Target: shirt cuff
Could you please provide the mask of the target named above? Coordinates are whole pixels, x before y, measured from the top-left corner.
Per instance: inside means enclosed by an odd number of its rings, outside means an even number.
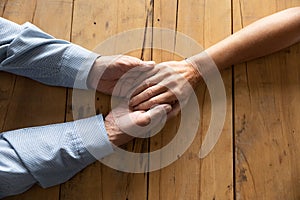
[[[89,73],[95,61],[100,55],[90,51],[78,45],[74,44],[70,44],[69,48],[66,51],[63,56],[61,67],[62,70],[72,69],[76,71],[77,71],[76,77],[74,77],[74,83],[73,88],[84,89],[89,89],[88,84],[87,86],[87,81]]]
[[[102,115],[98,115],[93,117],[92,117],[75,121],[73,122],[75,126],[75,132],[80,140],[80,146],[83,151],[84,149],[83,153],[87,153],[88,151],[88,155],[92,155],[95,159],[99,160],[108,155],[112,153],[113,153],[113,148],[111,143],[109,140],[108,135],[105,128],[104,120]]]
[[[84,168],[98,159],[105,157],[113,152],[112,146],[109,140],[106,132],[102,115],[98,115],[93,117],[66,123],[22,129],[4,133],[3,136],[10,144],[14,148],[24,165],[42,187],[50,187],[64,182],[68,180],[73,176]]]

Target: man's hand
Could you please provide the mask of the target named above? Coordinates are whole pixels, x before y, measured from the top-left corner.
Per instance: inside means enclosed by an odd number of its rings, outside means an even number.
[[[135,138],[131,135],[137,135],[140,137],[144,137],[148,135],[151,130],[147,128],[148,129],[142,128],[140,132],[136,132],[136,126],[141,126],[141,127],[149,125],[151,121],[151,128],[157,127],[157,126],[164,121],[164,117],[172,110],[171,106],[167,104],[159,105],[147,111],[129,111],[127,104],[124,103],[115,108],[106,116],[105,121],[105,126],[110,140],[114,145],[119,146],[124,144]],[[153,118],[153,123],[151,120]],[[130,134],[123,133],[125,132]]]
[[[130,106],[134,107],[134,110],[146,110],[152,107],[152,106],[165,103],[173,105],[173,109],[176,108],[178,113],[179,106],[178,101],[184,104],[187,103],[188,100],[192,91],[196,86],[200,80],[201,76],[197,70],[189,63],[184,60],[182,61],[173,61],[161,63],[155,66],[156,74],[145,80],[136,90],[132,96],[130,102]]]
[[[128,72],[126,75],[126,79],[122,87],[118,93],[113,95],[124,97],[122,96],[126,96],[132,85],[136,80],[138,76],[142,73],[153,69],[155,62],[151,61],[143,61],[135,57],[119,55],[113,56],[102,56],[97,59],[94,64],[89,74],[87,83],[90,88],[96,89],[100,92],[107,94],[112,95],[114,88],[116,84],[123,75]],[[135,67],[139,67],[135,69]],[[127,71],[132,70],[129,72]]]

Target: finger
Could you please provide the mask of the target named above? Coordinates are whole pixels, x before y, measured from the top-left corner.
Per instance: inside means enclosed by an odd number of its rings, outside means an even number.
[[[108,71],[110,72],[105,72],[100,78],[99,76],[99,81],[103,80],[112,81],[116,81],[128,79],[133,79],[134,84],[137,85],[138,83],[141,84],[143,80],[144,80],[149,77],[154,76],[152,75],[156,72],[149,70],[150,71],[146,71],[142,70],[146,67],[137,67],[139,68],[134,68],[128,71],[122,69],[122,71],[118,70],[113,71],[113,70]],[[138,82],[139,79],[143,79],[142,80]]]
[[[140,61],[138,62],[130,63],[130,65],[128,65],[128,70],[133,68],[134,69],[135,69],[141,72],[145,72],[151,70],[155,67],[155,62],[153,61]]]
[[[123,130],[127,133],[135,137],[140,137],[144,138],[146,137],[150,137],[151,131],[155,131],[152,133],[156,133],[155,129],[160,128],[160,130],[163,126],[167,118],[167,113],[171,111],[172,107],[171,106],[166,104],[162,104],[157,106],[150,110],[146,112],[140,111],[135,111],[130,115],[131,121],[130,121],[125,123],[128,125],[124,127],[126,128],[121,130]],[[135,126],[131,126],[134,125],[138,125],[138,127]]]
[[[173,93],[169,91],[166,91],[148,100],[141,103],[134,107],[133,106],[133,110],[147,110],[151,108],[156,105],[163,104],[174,104],[174,101],[175,103],[177,99],[176,97]]]
[[[172,92],[168,91],[166,91],[162,93],[149,99],[148,100],[141,103],[134,107],[134,110],[147,110],[151,108],[156,105],[163,104],[171,104],[175,99],[176,101],[176,97]]]
[[[167,104],[162,104],[155,107],[154,107],[146,112],[141,110],[135,111],[131,114],[130,119],[132,123],[131,124],[135,124],[141,126],[146,126],[151,122],[151,118],[153,119],[159,116],[160,115],[169,113],[172,109],[172,106]],[[130,124],[130,123],[127,122],[126,124]]]
[[[179,102],[178,102],[172,106],[172,111],[169,112],[167,118],[168,120],[174,118],[175,117],[180,113],[181,109]]]
[[[121,68],[123,72],[124,71],[127,71],[133,68],[138,67],[142,67],[144,68],[140,70],[146,71],[150,70],[155,66],[155,62],[153,61],[143,61],[138,58],[130,56],[124,55],[117,55],[113,56],[108,56],[108,60],[109,66],[111,66],[113,65]]]
[[[154,120],[151,125],[154,127],[158,125],[158,123],[163,121],[164,117],[167,117],[167,114],[172,111],[172,106],[168,104],[161,104],[156,106],[144,113],[144,115],[149,115],[147,116],[151,117],[149,118]],[[148,125],[150,123],[149,121]]]
[[[126,83],[126,90],[124,90],[124,93],[122,93],[125,98],[126,96],[128,100],[132,95],[131,94],[135,92],[137,87],[146,79],[155,74],[155,71],[151,70],[153,71],[144,72],[140,72],[140,71],[130,73],[126,73],[125,76],[122,76],[118,83],[119,84],[123,85],[123,81],[124,82]],[[148,88],[149,87],[153,84],[148,84]],[[123,86],[121,87],[125,88]]]
[[[161,82],[171,75],[172,75],[172,73],[169,69],[165,68],[163,68],[163,66],[159,64],[160,65],[156,65],[156,66],[152,72],[151,78],[148,74],[147,77],[144,76],[140,78],[139,79],[137,83],[142,82],[140,85],[136,86],[136,89],[132,96],[132,97],[135,96],[143,91],[149,87],[150,87],[156,84]],[[130,98],[129,96],[128,98]]]
[[[137,80],[135,84],[134,83],[132,89],[130,93],[128,93],[127,97],[128,99],[133,97],[139,94],[143,91],[150,87],[154,86],[156,83],[148,81],[149,80],[140,79],[142,80]],[[140,82],[144,81],[143,82],[143,83]]]
[[[135,89],[131,86],[134,84],[135,80],[134,78],[128,78],[128,79],[110,80],[102,80],[98,83],[97,88],[97,90],[103,93],[112,95],[113,96],[126,97],[129,93],[133,93],[131,91]]]
[[[155,85],[154,85],[150,87],[149,87],[142,92],[135,96],[130,100],[129,105],[133,107],[139,104],[156,96],[162,93],[167,91],[167,88],[159,84]]]
[[[154,72],[142,72],[138,69],[140,68],[136,68],[132,70],[131,70],[123,75],[120,79],[116,79],[119,77],[115,77],[112,81],[111,79],[109,80],[113,85],[117,85],[118,89],[117,87],[114,92],[114,96],[118,96],[120,95],[123,97],[127,97],[128,99],[135,90],[137,86],[135,85],[141,84],[142,81],[137,80],[140,79],[144,77],[147,78],[153,75]]]
[[[124,64],[125,64],[125,65],[128,69],[136,67],[142,67],[144,68],[140,70],[147,71],[151,69],[155,66],[156,63],[153,61],[143,61],[135,57],[129,56],[122,56],[119,61]]]
[[[149,88],[155,85],[156,83],[148,81],[149,80],[145,80],[145,81],[137,86],[136,86],[132,89],[135,91],[131,94],[128,95],[131,95],[126,98],[132,98],[136,96],[148,88]]]
[[[164,75],[160,74],[154,74],[156,75],[152,75],[150,78],[142,77],[145,79],[142,81],[138,80],[138,82],[143,82],[141,83],[135,87],[135,90],[131,96],[128,96],[128,98],[132,98],[136,96],[146,90],[146,89],[151,87],[163,81],[164,79]],[[161,84],[160,88],[164,87]],[[150,98],[149,96],[148,99]],[[145,96],[145,93],[144,94]]]
[[[148,68],[153,68],[155,65],[156,64],[155,61],[142,61],[142,66],[144,66]]]
[[[132,85],[134,80],[128,79],[124,80],[116,81],[110,81],[104,80],[100,81],[98,85],[97,90],[103,93],[108,94],[113,96],[126,97],[128,93],[132,90]]]
[[[129,95],[128,94],[132,93],[133,89],[134,90],[133,86],[135,81],[136,80],[132,78],[132,80],[130,77],[129,79],[125,79],[120,81],[119,83],[118,81],[117,87],[121,88],[120,89],[120,94],[118,94],[122,97],[126,97],[125,98]],[[128,97],[127,99],[129,99]]]
[[[136,85],[140,85],[142,82],[150,77],[154,76],[158,71],[159,70],[152,68],[154,69],[148,70],[142,70],[147,67],[137,67],[135,68],[134,68],[124,74],[124,76],[122,76],[122,78],[133,77],[135,78],[136,84]]]

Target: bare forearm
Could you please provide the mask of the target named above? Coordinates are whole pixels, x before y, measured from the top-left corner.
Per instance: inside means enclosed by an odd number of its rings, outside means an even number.
[[[209,75],[214,75],[214,65],[216,64],[220,70],[235,64],[243,62],[269,54],[289,46],[300,41],[300,7],[296,7],[285,10],[269,16],[255,22],[202,52],[189,58],[179,62],[170,61],[170,62],[161,63],[155,75],[148,79],[137,91],[141,91],[130,100],[130,105],[137,109],[141,109],[148,110],[151,106],[165,103],[170,103],[175,111],[177,98],[188,99],[190,90],[185,81],[179,81],[178,74],[182,75],[194,88],[203,80],[213,77]],[[174,73],[170,73],[168,69],[172,69]],[[164,83],[151,85],[150,83]],[[199,71],[194,70],[196,66]]]
[[[222,69],[229,66],[263,56],[277,51],[300,41],[300,6],[282,11],[261,19],[253,23],[220,42],[212,46],[206,50],[208,54],[214,61],[217,65],[219,69]]]

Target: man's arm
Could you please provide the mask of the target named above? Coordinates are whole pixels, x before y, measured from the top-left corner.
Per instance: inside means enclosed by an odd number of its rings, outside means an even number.
[[[33,184],[38,183],[43,187],[48,187],[62,183],[68,180],[78,172],[96,160],[101,158],[113,152],[109,137],[113,132],[107,134],[102,116],[97,116],[72,122],[16,130],[2,133],[0,136],[0,198],[21,193],[30,188]],[[95,153],[92,156],[90,150]]]
[[[66,87],[83,89],[92,88],[104,93],[111,95],[114,87],[121,76],[130,70],[136,67],[142,72],[147,71],[153,68],[155,63],[151,61],[142,61],[136,57],[118,55],[116,56],[99,56],[99,55],[67,41],[57,39],[46,33],[30,23],[26,23],[23,25],[19,25],[0,17],[0,70],[27,77],[48,85],[61,86]],[[130,88],[124,88],[123,94],[127,92]],[[138,72],[136,69],[135,74]]]
[[[122,145],[133,139],[133,135],[145,136],[150,130],[143,129],[144,132],[136,132],[136,125],[141,126],[145,126],[152,122],[151,127],[155,127],[162,122],[167,113],[171,111],[171,106],[166,104],[157,106],[147,112],[141,111],[128,111],[128,105],[124,103],[113,110],[116,112],[110,112],[104,122],[101,115],[72,122],[29,128],[6,132],[0,135],[0,199],[4,197],[19,194],[29,189],[33,184],[37,183],[45,188],[59,184],[68,180],[78,172],[93,162],[100,159],[113,152],[112,143],[117,146]],[[125,134],[123,130],[125,130],[132,135]],[[155,118],[154,122],[150,121]]]
[[[69,87],[73,87],[76,78],[77,80],[77,87],[83,89],[87,88],[86,82],[90,70],[98,55],[87,50],[79,46],[64,40],[55,39],[55,38],[42,31],[35,26],[29,23],[25,23],[24,25],[19,25],[0,17],[0,70],[27,77],[49,85]]]
[[[94,161],[112,153],[111,142],[117,145],[123,144],[133,138],[123,133],[114,123],[112,116],[104,123],[102,115],[72,122],[17,130],[0,134],[0,198],[24,192],[34,184],[38,183],[44,187],[49,187],[66,181],[79,171]],[[0,70],[28,77],[46,84],[58,86],[72,87],[76,79],[76,88],[85,88],[90,87],[106,93],[111,94],[114,86],[122,75],[132,68],[139,66],[144,66],[143,71],[147,71],[154,66],[154,62],[144,62],[139,59],[128,56],[99,56],[81,47],[62,40],[58,40],[45,33],[33,25],[28,23],[21,26],[0,17]],[[149,116],[160,116],[146,112],[134,112],[142,122],[149,120]],[[159,107],[159,111],[164,108]]]
[[[161,72],[146,80],[145,82],[138,87],[136,92],[131,100],[130,105],[135,107],[135,109],[147,109],[156,104],[165,103],[170,103],[177,100],[177,96],[183,99],[189,97],[190,92],[187,86],[187,80],[194,88],[198,85],[203,76],[194,68],[196,67],[201,70],[201,65],[210,65],[215,63],[217,67],[221,70],[234,64],[236,64],[266,55],[287,47],[300,41],[300,7],[295,7],[274,14],[261,19],[253,23],[197,55],[193,56],[189,59],[177,62],[174,61],[162,63],[158,65],[158,70]],[[167,88],[171,88],[172,90],[177,92],[176,96]],[[182,80],[177,79],[178,74],[182,76]]]

